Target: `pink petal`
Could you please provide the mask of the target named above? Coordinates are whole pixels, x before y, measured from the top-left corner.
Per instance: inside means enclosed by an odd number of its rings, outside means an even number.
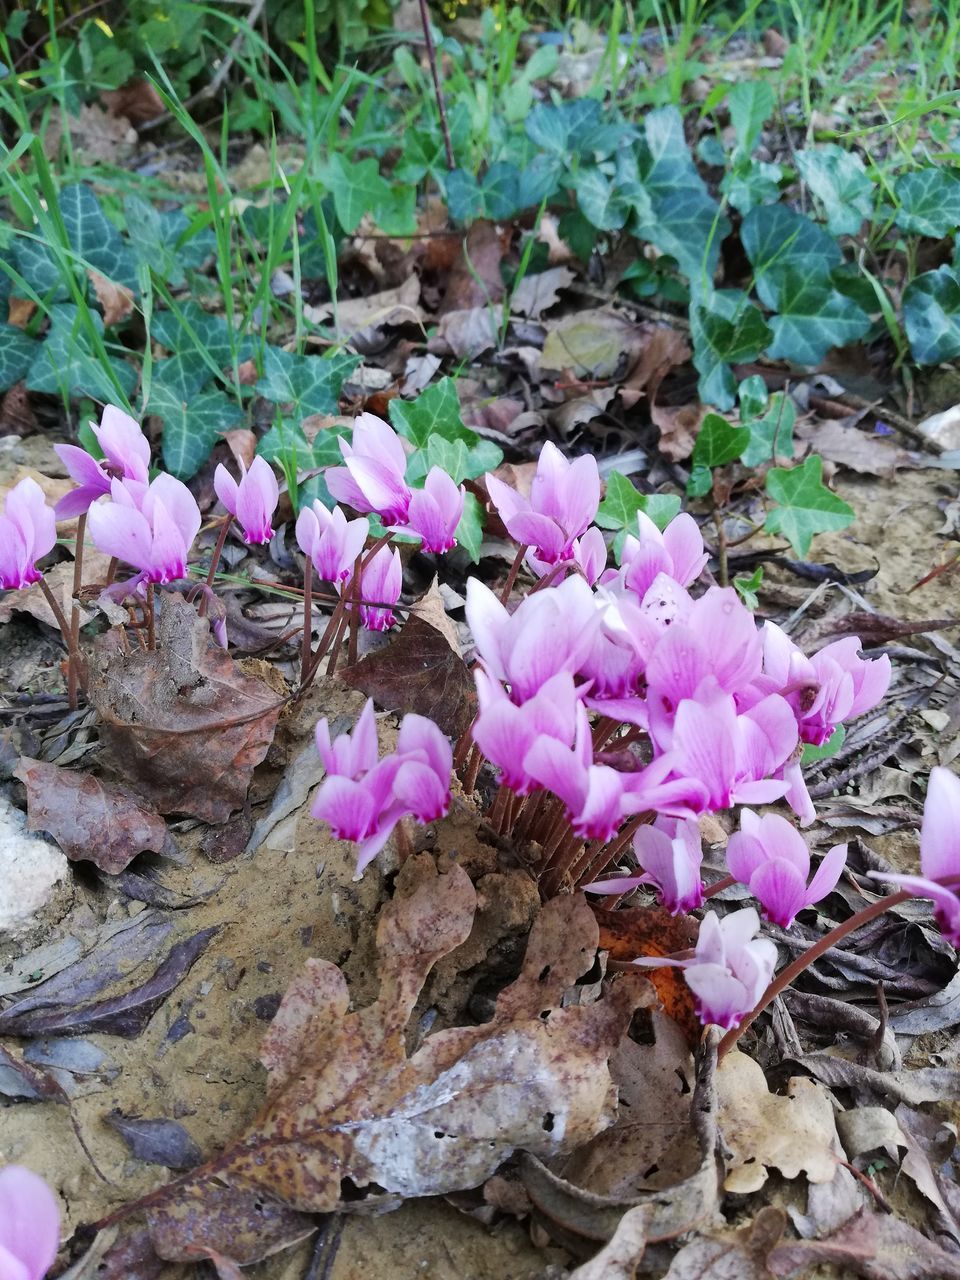
[[[100,493],[110,492],[110,478],[101,466],[98,460],[94,459],[87,451],[77,446],[68,444],[55,444],[54,449],[66,467],[71,478],[80,485],[95,489]]]
[[[932,879],[960,875],[960,779],[949,769],[938,766],[931,770],[924,808],[920,840],[921,864],[924,876]]]
[[[410,759],[400,764],[393,782],[393,792],[396,799],[416,817],[418,821],[425,823],[436,821],[446,813],[449,805],[449,784],[441,781],[436,772],[428,765]]]
[[[687,587],[698,578],[704,567],[708,558],[704,548],[702,534],[693,517],[687,513],[680,513],[663,530],[663,544],[672,562],[672,575],[682,586]]]
[[[807,902],[813,904],[825,898],[836,886],[845,868],[847,857],[847,844],[834,845],[823,858],[820,865],[809,884],[807,892]]]
[[[503,523],[522,511],[529,511],[531,505],[516,490],[491,474],[486,474],[485,481],[487,491],[491,501]]]
[[[106,555],[116,558],[141,570],[148,570],[152,565],[153,538],[151,528],[145,516],[134,508],[110,503],[92,505],[88,513],[88,525],[91,537],[98,549]]]
[[[325,470],[324,477],[331,495],[338,501],[358,512],[368,512],[373,509],[370,503],[350,472],[346,467],[336,467]]]
[[[466,617],[477,651],[487,670],[496,679],[506,679],[506,673],[501,652],[501,643],[509,618],[505,608],[491,590],[476,577],[470,576],[467,581]]]
[[[723,966],[716,964],[696,964],[685,967],[684,978],[697,1000],[698,1016],[705,1025],[715,1024],[724,1029],[734,1028],[753,1007],[747,996],[744,985]]]
[[[402,482],[405,474],[407,458],[401,439],[391,426],[385,421],[370,413],[364,412],[354,422],[352,445],[353,456],[359,455],[374,458],[391,471],[397,480]]]
[[[452,766],[453,754],[449,739],[444,735],[435,722],[426,717],[409,712],[403,718],[397,740],[397,752],[402,755],[413,752],[419,752],[423,754],[438,777],[448,779]]]
[[[542,559],[551,564],[557,560],[568,547],[570,541],[562,528],[550,517],[532,512],[521,511],[503,521],[512,538],[520,544],[535,547]]]
[[[223,464],[218,464],[214,476],[214,489],[222,505],[231,515],[236,516],[239,496],[239,485]]]
[[[41,1280],[55,1260],[59,1244],[60,1217],[57,1199],[44,1180],[26,1168],[10,1165],[0,1171],[0,1245],[25,1267],[28,1280]]]
[[[768,859],[760,865],[750,879],[748,888],[763,906],[767,919],[785,928],[790,926],[799,910],[807,904],[806,885],[804,878],[793,865],[778,859]]]
[[[726,861],[729,872],[737,881],[745,885],[750,883],[751,878],[766,859],[765,849],[759,838],[744,831],[732,833],[726,851]]]

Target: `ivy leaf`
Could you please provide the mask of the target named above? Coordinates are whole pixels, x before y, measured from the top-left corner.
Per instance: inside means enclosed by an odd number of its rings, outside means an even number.
[[[649,494],[640,493],[626,476],[613,470],[607,478],[605,494],[594,521],[600,528],[636,532],[637,528],[636,514],[642,510],[661,530],[679,513],[681,502],[677,495]]]
[[[720,188],[734,208],[744,214],[756,207],[776,201],[779,195],[779,185],[783,176],[782,165],[749,159],[735,164],[722,178]]]
[[[750,432],[747,428],[734,426],[718,413],[708,413],[705,417],[696,438],[691,459],[691,473],[687,486],[687,494],[692,497],[701,497],[708,493],[712,485],[712,469],[740,458],[750,441]]]
[[[748,609],[754,611],[758,608],[759,602],[757,593],[762,583],[763,577],[763,565],[758,565],[750,576],[742,575],[733,577],[733,585]]]
[[[749,421],[763,416],[768,408],[770,398],[766,383],[761,375],[752,375],[741,382],[737,389],[737,394],[741,421],[744,425]]]
[[[244,412],[234,399],[218,389],[210,389],[183,400],[172,389],[153,381],[150,398],[143,411],[159,416],[163,421],[161,445],[164,465],[171,474],[182,480],[190,479],[208,458],[221,433],[236,425]]]
[[[691,329],[694,345],[694,365],[700,375],[698,387],[701,400],[722,409],[731,408],[735,401],[736,385],[729,363],[754,359],[766,348],[772,337],[771,331],[760,312],[740,290],[715,290],[706,305],[692,305],[690,313]]]
[[[484,196],[477,178],[466,170],[458,169],[447,174],[444,179],[446,203],[450,217],[457,223],[465,224],[482,217],[485,209]]]
[[[135,262],[118,229],[105,215],[95,194],[89,186],[77,183],[64,186],[60,192],[59,211],[72,249],[83,259],[84,263],[112,281],[132,287],[137,283]]]
[[[189,268],[198,269],[215,250],[216,242],[212,229],[208,227],[192,232],[191,220],[181,208],[159,211],[148,201],[136,195],[128,195],[124,202],[124,214],[127,226],[136,228],[136,234],[131,241],[131,246],[137,259],[167,283],[176,288],[182,287],[186,281],[185,271]]]
[[[904,291],[902,301],[904,326],[914,360],[920,365],[933,365],[960,355],[960,283],[955,272],[946,265],[936,270],[924,273],[914,278]]]
[[[590,98],[576,98],[557,104],[540,103],[527,116],[525,127],[527,135],[536,145],[544,150],[566,158],[571,152],[579,153],[596,148],[596,139],[604,137],[600,132],[602,124],[602,109],[599,102]],[[592,140],[595,147],[589,147]]]
[[[449,441],[461,440],[468,446],[478,444],[480,437],[463,424],[455,381],[446,376],[429,387],[414,400],[391,399],[389,406],[389,417],[394,428],[417,448],[426,448],[431,435],[436,434]]]
[[[174,353],[174,358],[203,351],[207,357],[208,374],[212,374],[212,366],[221,371],[232,364],[235,350],[238,361],[248,358],[252,349],[250,341],[231,329],[225,317],[208,313],[197,303],[191,300],[174,310],[160,312],[153,317],[153,337],[164,347]]]
[[[597,167],[584,167],[573,176],[573,185],[582,214],[599,230],[609,231],[621,229],[625,224],[631,208],[630,203],[625,199],[618,183],[616,184]]]
[[[36,356],[39,344],[16,326],[0,323],[0,392],[5,391],[23,378],[26,374]]]
[[[69,296],[69,292],[60,269],[48,247],[42,242],[20,235],[15,239],[14,254],[18,273],[37,294],[52,301],[58,301]]]
[[[372,209],[374,220],[381,231],[390,236],[406,236],[415,233],[417,228],[416,215],[416,190],[413,186],[396,183],[388,186],[386,197],[374,205]]]
[[[519,182],[520,170],[516,165],[508,161],[501,161],[490,166],[481,185],[483,209],[486,216],[494,220],[505,220],[514,215],[519,207]]]
[[[468,492],[465,497],[463,514],[455,532],[457,542],[467,553],[474,564],[479,563],[484,521],[484,514],[481,505],[475,496]]]
[[[741,457],[743,464],[749,467],[756,467],[774,458],[775,452],[782,457],[790,458],[793,454],[793,429],[796,419],[796,408],[791,397],[781,392],[775,394],[764,412],[755,418],[744,418],[743,396],[741,391],[741,422],[749,429],[750,440]]]
[[[457,484],[466,479],[474,479],[496,468],[503,460],[503,452],[492,442],[480,439],[468,448],[462,439],[451,441],[439,434],[433,434],[428,438],[426,447],[416,451],[409,459],[405,477],[409,485],[418,485],[433,466],[440,466]]]
[[[869,220],[873,211],[873,185],[860,156],[833,144],[826,144],[814,150],[802,150],[796,153],[796,162],[800,175],[814,196],[823,204],[827,217],[827,229],[834,235],[857,235],[865,218]]]
[[[894,187],[894,193],[899,206],[896,217],[897,223],[903,230],[939,239],[953,233],[960,225],[960,180],[952,172],[940,167],[928,166],[899,176]]]
[[[782,204],[755,207],[744,217],[740,234],[744,249],[754,269],[757,293],[764,305],[775,311],[778,307],[782,283],[789,270],[797,271],[803,276],[826,276],[831,268],[842,263],[842,252],[832,236],[809,219]]]
[[[838,724],[827,742],[819,746],[809,743],[804,744],[801,760],[801,765],[806,765],[815,761],[832,758],[837,755],[845,740],[846,730],[844,725]]]
[[[360,362],[360,358],[338,354],[323,356],[302,356],[287,352],[277,347],[266,346],[263,356],[263,377],[257,382],[256,391],[266,399],[278,404],[294,404],[297,419],[320,413],[332,414],[338,411],[340,394],[343,382]]]
[[[349,161],[340,151],[335,151],[320,170],[320,178],[332,195],[337,218],[344,232],[351,234],[356,230],[365,214],[387,203],[390,198],[390,186],[380,174],[378,161],[372,157]]]
[[[100,356],[94,352],[88,331],[80,319],[78,308],[72,305],[60,305],[51,310],[51,328],[45,340],[39,347],[25,379],[28,389],[51,394],[85,394],[102,403],[111,403],[117,400],[117,387],[104,369]],[[108,357],[110,367],[125,396],[130,397],[137,379],[137,371],[125,359]],[[99,313],[91,310],[88,314],[98,333],[103,334],[103,320]]]
[[[311,442],[306,439],[300,423],[290,419],[285,419],[269,429],[261,439],[257,447],[257,454],[266,460],[283,467],[286,462],[294,461],[297,470],[305,471],[340,464],[343,458],[338,442],[341,437],[348,438],[350,434],[347,430],[320,430]]]
[[[156,360],[153,367],[153,383],[161,387],[185,401],[197,394],[213,379],[213,373],[201,354],[194,350],[166,358]]]
[[[822,483],[822,459],[817,455],[811,455],[801,465],[790,468],[773,468],[767,473],[766,488],[768,495],[779,505],[768,513],[764,528],[771,533],[781,532],[790,542],[796,555],[801,559],[807,558],[812,538],[817,533],[840,530],[850,525],[855,517],[854,509]]]
[[[737,151],[743,156],[749,156],[756,145],[763,127],[772,114],[775,106],[773,87],[766,81],[741,81],[730,88],[727,98],[731,121],[737,141]]]
[[[801,365],[815,366],[821,362],[830,349],[846,345],[864,336],[870,328],[870,317],[850,298],[839,291],[828,277],[813,275],[792,266],[782,274],[778,302],[778,313],[769,320],[774,336],[767,353],[770,358],[785,359]]]

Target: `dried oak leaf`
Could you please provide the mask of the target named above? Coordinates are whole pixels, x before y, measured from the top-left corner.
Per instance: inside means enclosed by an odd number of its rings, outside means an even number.
[[[509,242],[509,232],[504,232],[491,222],[479,220],[471,224],[460,243],[460,253],[447,272],[445,292],[436,312],[441,316],[448,312],[486,306],[501,299],[505,288],[501,272],[501,262]]]
[[[672,916],[662,908],[651,906],[610,910],[593,907],[600,926],[600,948],[609,952],[613,961],[629,962],[644,956],[666,956],[692,947],[696,939],[696,931],[688,917]],[[654,985],[665,1012],[681,1027],[691,1047],[697,1044],[701,1036],[701,1025],[695,1009],[693,996],[679,969],[666,967],[646,970],[646,975]]]
[[[261,1257],[313,1213],[350,1208],[340,1199],[345,1178],[353,1188],[373,1188],[382,1206],[403,1197],[443,1194],[481,1185],[516,1148],[549,1157],[573,1148],[610,1124],[617,1098],[606,1064],[648,987],[641,977],[619,978],[596,1003],[543,1009],[546,984],[540,980],[548,950],[539,934],[548,929],[561,947],[549,960],[550,970],[565,978],[585,961],[579,947],[576,965],[567,958],[551,905],[537,919],[515,997],[508,987],[491,1023],[438,1031],[408,1058],[405,1030],[430,968],[469,937],[476,908],[476,893],[466,873],[454,863],[441,875],[426,854],[405,863],[395,898],[382,911],[377,930],[381,983],[377,1002],[352,1013],[345,978],[332,963],[312,958],[288,990],[264,1043],[262,1057],[268,1072],[268,1099],[259,1116],[234,1145],[148,1211],[156,1250],[169,1260],[185,1260],[197,1246],[222,1251],[243,1265]],[[238,1232],[235,1224],[251,1220],[253,1201],[276,1218],[276,1230]],[[585,939],[591,927],[582,898],[562,916],[578,938]]]
[[[212,823],[223,822],[244,803],[253,769],[262,761],[270,747],[283,701],[261,681],[243,673],[227,652],[211,644],[208,624],[178,595],[165,596],[159,621],[157,649],[128,651],[118,630],[111,631],[98,638],[90,666],[89,698],[101,717],[101,735],[110,763],[162,813],[182,812]]]
[[[121,323],[132,315],[134,308],[134,293],[129,287],[113,282],[91,268],[87,274],[103,312],[104,326],[110,327]]]
[[[398,713],[415,712],[433,719],[449,737],[456,739],[472,722],[475,710],[474,682],[458,649],[452,647],[449,635],[417,613],[411,613],[396,639],[391,644],[368,655],[341,673],[345,683],[371,697],[382,707]]]
[[[735,1049],[724,1057],[717,1074],[720,1130],[727,1150],[725,1190],[742,1194],[760,1190],[767,1178],[767,1167],[776,1167],[786,1178],[795,1178],[803,1171],[811,1183],[827,1183],[833,1180],[841,1154],[830,1096],[817,1083],[801,1076],[790,1079],[786,1096],[769,1093],[761,1066]]]
[[[14,775],[26,785],[29,830],[48,832],[70,860],[87,860],[109,874],[119,874],[141,851],[168,852],[175,844],[162,819],[155,811],[144,805],[127,789],[69,769],[23,757]]]

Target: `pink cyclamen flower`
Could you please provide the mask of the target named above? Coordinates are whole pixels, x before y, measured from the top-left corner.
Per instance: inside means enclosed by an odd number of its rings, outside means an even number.
[[[257,456],[248,471],[240,459],[241,478],[237,483],[223,464],[218,465],[214,477],[214,488],[221,502],[228,512],[239,521],[243,529],[245,543],[252,544],[267,544],[273,535],[272,518],[279,501],[279,486],[271,466],[264,458]]]
[[[384,631],[389,629],[395,624],[395,616],[390,608],[399,598],[402,586],[402,566],[399,552],[384,546],[373,557],[369,564],[362,570],[361,587],[363,598],[371,603],[360,605],[360,615],[363,623],[369,630]]]
[[[42,574],[36,567],[36,562],[51,551],[56,541],[56,519],[54,510],[47,506],[43,491],[37,483],[28,475],[8,492],[0,516],[0,588],[24,588],[41,580]]]
[[[339,443],[345,466],[326,470],[325,477],[328,487],[334,498],[361,513],[377,512],[387,524],[405,525],[412,492],[405,480],[407,457],[400,438],[390,425],[370,413],[363,413],[355,421],[351,443],[341,436]]]
[[[555,738],[566,748],[572,747],[576,732],[578,700],[572,675],[568,672],[560,672],[545,682],[535,694],[518,707],[500,685],[479,666],[474,673],[477,690],[479,712],[472,729],[472,738],[483,754],[500,772],[500,781],[519,795],[527,795],[538,783],[525,771],[524,762],[527,753],[540,736]]]
[[[932,899],[934,905],[934,916],[941,933],[953,946],[960,948],[960,832],[960,779],[949,769],[938,765],[931,770],[924,809],[920,840],[921,876],[871,872],[874,877],[894,884],[917,897]],[[941,884],[941,880],[955,880],[952,887]]]
[[[810,660],[819,689],[811,704],[798,716],[802,740],[819,746],[828,741],[840,722],[858,717],[878,704],[888,689],[891,677],[890,657],[883,655],[873,661],[860,657],[861,642],[857,636],[850,636],[833,642],[817,652]]]
[[[318,499],[309,507],[303,507],[296,522],[296,539],[305,556],[309,556],[321,579],[327,582],[338,583],[349,581],[353,574],[356,560],[363,549],[369,532],[369,519],[362,517],[348,521],[339,505],[329,511]]]
[[[366,703],[351,732],[340,735],[331,742],[328,721],[324,716],[315,727],[316,746],[327,774],[346,777],[357,781],[378,763],[379,752],[374,712],[374,705],[372,697]]]
[[[101,496],[110,492],[111,482],[114,478],[129,479],[144,483],[149,479],[150,445],[139,424],[116,406],[109,405],[104,408],[100,424],[90,426],[105,456],[99,461],[80,447],[67,444],[53,446],[70,474],[79,487],[64,496],[56,505],[56,519],[62,520],[83,514]]]
[[[9,1165],[0,1171],[0,1280],[42,1280],[55,1260],[59,1245],[60,1217],[57,1199],[44,1180],[26,1168]]]
[[[845,843],[833,846],[824,857],[819,868],[810,880],[810,852],[802,836],[787,820],[776,814],[759,815],[749,809],[743,809],[740,831],[731,836],[727,849],[727,864],[730,872],[761,904],[766,920],[788,929],[800,910],[821,900],[836,886],[846,862],[847,848]]]
[[[609,840],[619,830],[624,814],[624,790],[623,775],[608,765],[594,763],[590,727],[585,708],[580,704],[577,710],[576,739],[572,750],[556,738],[545,736],[538,737],[523,759],[523,770],[527,775],[559,797],[565,805],[568,818],[575,833],[585,839]]]
[[[451,744],[433,720],[409,712],[402,719],[395,752],[401,761],[393,783],[394,798],[421,823],[433,822],[444,816],[449,808],[450,786],[453,754]]]
[[[396,527],[419,536],[422,540],[423,550],[439,554],[450,550],[456,543],[455,533],[463,513],[465,498],[465,491],[462,485],[457,485],[441,467],[433,466],[425,477],[424,488],[412,490],[404,524]]]
[[[701,875],[702,845],[698,824],[692,819],[682,820],[660,817],[651,825],[641,826],[634,837],[633,846],[642,874],[635,876],[621,876],[609,878],[583,887],[590,892],[608,894],[621,894],[642,885],[655,886],[662,905],[673,915],[687,913],[701,906],[704,898]]]
[[[93,504],[88,514],[91,537],[101,551],[139,569],[143,582],[166,583],[185,576],[188,555],[201,524],[201,515],[195,499],[183,483],[165,472],[148,485],[130,481],[112,480],[110,493],[112,502]]]
[[[490,677],[509,683],[512,701],[521,704],[534,695],[547,680],[562,671],[575,673],[590,650],[600,620],[591,590],[580,577],[572,577],[555,587],[547,587],[526,597],[512,614],[479,579],[471,577],[467,582],[466,617],[476,644],[477,653]]]
[[[698,578],[708,559],[699,528],[692,516],[684,512],[671,520],[662,533],[644,512],[637,512],[639,538],[628,534],[622,550],[620,571],[608,574],[609,579],[618,578],[624,586],[642,599],[657,576],[661,572],[685,588]]]
[[[725,1029],[736,1027],[745,1015],[755,1008],[772,980],[777,960],[776,946],[769,939],[755,938],[761,922],[754,908],[743,908],[721,918],[714,912],[707,912],[702,920],[694,952],[664,958],[644,957],[634,962],[645,967],[675,966],[684,969],[684,977],[694,996],[698,1016],[704,1025],[715,1024]]]
[[[520,543],[534,548],[537,558],[549,565],[571,557],[574,540],[583,534],[596,516],[600,500],[600,480],[596,459],[590,454],[569,462],[557,447],[548,441],[542,448],[528,499],[489,473],[485,478],[488,493],[510,536]]]

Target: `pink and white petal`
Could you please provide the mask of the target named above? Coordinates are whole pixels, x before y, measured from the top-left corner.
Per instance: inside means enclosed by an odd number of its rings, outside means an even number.
[[[937,765],[931,770],[923,814],[920,841],[921,866],[925,877],[940,878],[960,874],[960,779],[951,770]]]
[[[579,812],[587,796],[588,780],[576,755],[555,739],[540,735],[524,756],[522,766],[524,773],[558,796],[573,815]]]
[[[506,522],[521,511],[529,511],[530,507],[529,501],[521,496],[516,490],[491,474],[487,474],[485,479],[488,495],[502,522]]]
[[[373,510],[372,506],[368,499],[346,467],[334,467],[328,469],[323,475],[331,494],[337,501],[343,503],[356,511],[364,513]]]
[[[728,803],[737,768],[736,747],[737,727],[733,699],[727,696],[714,697],[707,702],[692,699],[682,700],[677,711],[674,724],[674,749],[683,761],[683,773],[702,782],[714,804],[722,807]]]
[[[448,738],[444,735],[435,722],[426,717],[413,713],[408,713],[403,718],[397,740],[397,752],[402,755],[411,752],[421,752],[439,778],[448,778],[452,767],[452,749]]]
[[[133,507],[121,506],[116,503],[96,503],[88,511],[88,526],[92,540],[100,551],[144,571],[152,566],[153,537],[151,528],[145,516]]]
[[[0,1280],[38,1280],[27,1268],[26,1265],[17,1258],[0,1243]]]
[[[801,876],[805,878],[810,874],[810,854],[806,843],[802,836],[790,822],[778,814],[767,813],[761,820],[759,837],[766,851],[768,857],[780,859],[793,865]]]
[[[752,876],[767,859],[765,848],[759,838],[742,830],[731,835],[726,851],[726,860],[728,871],[737,881],[745,885],[749,884]]]
[[[405,517],[412,492],[395,473],[375,459],[354,455],[345,465],[370,506],[391,521],[398,521]]]
[[[761,674],[762,662],[762,639],[752,614],[745,606],[733,588],[712,587],[694,604],[689,625],[702,635],[710,638],[711,662],[720,686],[729,692],[736,693]]]
[[[810,905],[820,901],[833,891],[841,876],[845,867],[847,858],[847,845],[843,843],[832,846],[822,860],[808,887],[807,900]]]
[[[530,505],[533,510],[549,517],[558,523],[563,524],[565,512],[565,497],[564,482],[571,468],[570,464],[559,449],[550,440],[543,445],[539,456],[535,473],[531,484]]]
[[[357,778],[377,765],[379,758],[379,748],[373,699],[369,697],[348,738],[344,735],[345,743],[349,743],[349,750],[345,757],[350,776]]]
[[[67,469],[69,475],[77,484],[95,489],[100,493],[107,493],[110,489],[110,479],[98,461],[85,450],[78,446],[67,444],[55,444],[54,449]]]
[[[223,464],[218,464],[214,476],[214,489],[222,505],[233,516],[237,516],[239,493],[239,485]]]
[[[611,767],[602,765],[593,765],[586,770],[587,789],[583,802],[578,810],[574,811],[574,829],[589,839],[611,839],[619,829],[623,816],[622,804],[623,792],[622,775]]]
[[[181,481],[166,473],[161,473],[150,485],[151,493],[161,500],[167,512],[178,528],[186,551],[189,551],[202,523],[201,515],[196,501],[187,486]]]
[[[502,680],[507,678],[501,650],[501,639],[510,620],[505,608],[491,590],[476,577],[470,576],[467,581],[466,617],[478,653],[491,677]]]
[[[0,1171],[0,1244],[26,1267],[29,1280],[41,1280],[55,1260],[59,1244],[60,1217],[57,1199],[45,1181],[28,1169],[11,1165]]]
[[[892,673],[892,669],[889,657],[885,654],[872,661],[865,661],[859,671],[859,683],[855,679],[856,691],[853,703],[848,714],[853,718],[860,716],[877,705],[884,697],[889,687]]]
[[[150,445],[139,424],[117,406],[107,405],[102,412],[100,425],[90,425],[105,455],[112,461],[121,466],[126,474],[143,481],[147,480],[151,452]]]
[[[807,905],[807,886],[804,878],[793,865],[779,859],[770,859],[763,862],[756,870],[750,879],[748,886],[752,895],[761,903],[768,920],[786,929],[791,925],[798,911]]]
[[[696,998],[699,1016],[704,1025],[716,1024],[725,1030],[737,1025],[751,1008],[743,983],[736,978],[722,964],[706,964],[699,963],[685,966],[684,978]]]
[[[356,873],[354,879],[359,880],[362,876],[363,872],[373,859],[383,850],[393,833],[400,815],[383,818],[371,836],[359,843]]]
[[[321,535],[320,523],[317,516],[311,507],[305,506],[301,510],[297,519],[295,529],[295,534],[298,545],[305,556],[309,556],[315,563],[319,552],[319,542]]]
[[[591,454],[585,454],[575,459],[560,482],[561,510],[556,516],[570,538],[579,537],[593,521],[598,511],[600,500],[600,478],[596,458]]]
[[[324,779],[318,790],[311,807],[311,814],[319,820],[327,822],[336,838],[358,841],[366,838],[373,828],[380,810],[366,784],[346,777],[331,774]]]
[[[625,586],[636,595],[641,602],[661,574],[669,578],[670,561],[667,553],[660,542],[645,539],[636,545],[636,550],[627,563],[625,555],[623,561]]]
[[[564,530],[550,517],[533,512],[520,511],[503,521],[511,537],[520,544],[535,547],[541,558],[551,564],[556,561],[569,546],[569,540]]]
[[[400,764],[393,780],[393,794],[397,801],[421,823],[435,822],[446,813],[449,805],[449,787],[429,765],[412,760],[406,760]]]
[[[687,587],[698,578],[704,567],[708,558],[704,549],[703,538],[694,518],[687,512],[678,515],[668,523],[662,534],[663,544],[672,562],[672,575],[682,586]]]
[[[405,474],[407,458],[401,439],[392,427],[382,419],[370,413],[364,412],[355,421],[353,431],[353,453],[379,459],[401,482]]]
[[[152,514],[153,534],[151,553],[151,564],[144,566],[153,581],[167,582],[183,576],[185,571],[186,549],[180,529],[159,495],[154,501]]]
[[[629,892],[643,885],[648,885],[654,883],[652,877],[643,875],[637,876],[616,876],[579,886],[583,891],[601,895],[617,895]]]
[[[783,795],[787,802],[793,810],[801,826],[807,828],[816,818],[816,813],[799,761],[795,761],[783,767],[782,776],[787,785]]]

